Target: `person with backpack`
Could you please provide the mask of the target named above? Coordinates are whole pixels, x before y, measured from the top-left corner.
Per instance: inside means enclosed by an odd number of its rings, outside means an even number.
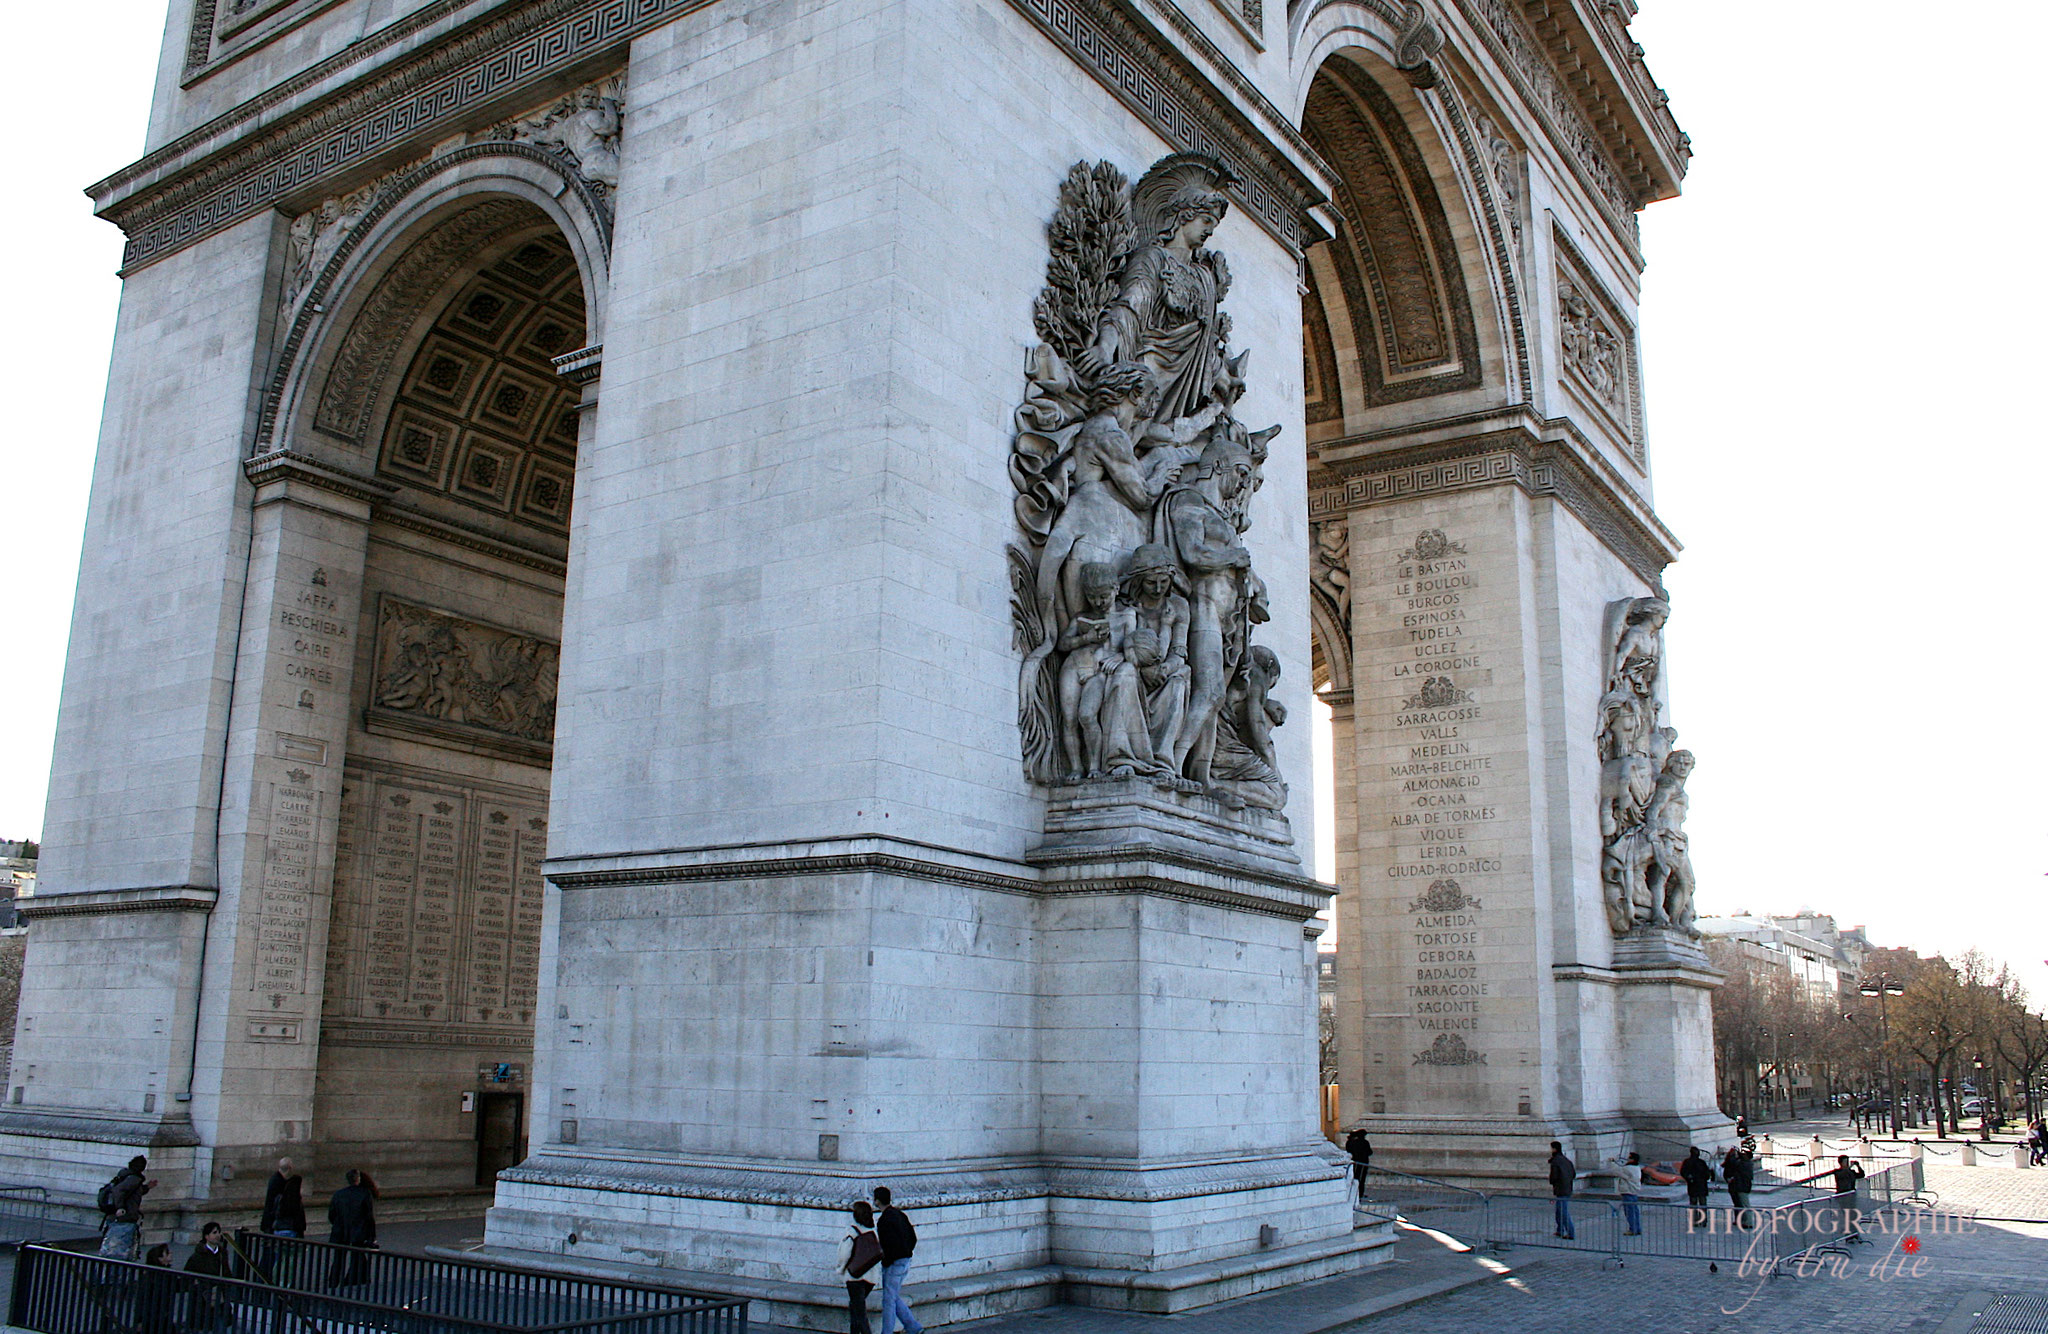
[[[838,1269],[846,1283],[851,1334],[872,1334],[865,1306],[875,1284],[863,1277],[881,1262],[882,1252],[880,1241],[874,1229],[875,1220],[871,1205],[865,1200],[855,1202],[851,1210],[853,1221],[839,1245]]]
[[[295,1238],[304,1237],[306,1229],[305,1209],[302,1194],[302,1178],[294,1172],[291,1158],[279,1158],[276,1171],[268,1181],[259,1229],[266,1234]]]
[[[882,1209],[877,1221],[877,1235],[881,1247],[883,1268],[881,1310],[881,1334],[891,1334],[899,1321],[906,1334],[922,1334],[923,1327],[915,1318],[901,1295],[916,1243],[915,1231],[904,1211],[893,1205],[890,1188],[878,1185],[873,1192],[874,1203]]]
[[[126,1168],[99,1189],[97,1204],[103,1216],[103,1237],[99,1252],[102,1257],[131,1261],[137,1259],[143,1196],[158,1183],[143,1176],[148,1162],[144,1156],[138,1155],[130,1160]]]

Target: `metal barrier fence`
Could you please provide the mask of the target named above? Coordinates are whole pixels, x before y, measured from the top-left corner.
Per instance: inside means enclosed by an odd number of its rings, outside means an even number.
[[[233,1275],[303,1292],[348,1289],[352,1297],[420,1310],[432,1310],[472,1321],[529,1328],[538,1323],[580,1321],[672,1307],[678,1302],[725,1302],[725,1295],[680,1288],[659,1288],[483,1263],[339,1246],[307,1239],[285,1238],[243,1229],[235,1233]]]
[[[1496,1195],[1487,1197],[1476,1234],[1487,1244],[1532,1246],[1602,1253],[1621,1261],[1637,1256],[1761,1265],[1775,1272],[1797,1258],[1848,1246],[1847,1234],[1859,1219],[1872,1221],[1924,1199],[1914,1192],[1913,1163],[1901,1162],[1870,1172],[1847,1199],[1835,1193],[1829,1172],[1768,1183],[1768,1193],[1782,1198],[1736,1208],[1724,1193],[1699,1206],[1648,1200],[1635,1202],[1577,1195],[1568,1202],[1570,1234],[1562,1232],[1554,1198],[1544,1196]]]
[[[331,1334],[340,1329],[382,1331],[395,1334],[746,1334],[747,1301],[631,1286],[302,1242],[266,1237],[265,1241],[289,1243],[255,1257],[248,1278],[216,1278],[36,1245],[24,1246],[17,1257],[8,1323],[44,1334]],[[336,1273],[339,1285],[300,1289],[269,1281],[262,1268],[263,1258],[316,1282]],[[297,1256],[340,1252],[340,1270],[322,1270]],[[391,1265],[373,1279],[370,1264],[379,1259],[416,1261],[416,1266]],[[348,1262],[359,1257],[367,1263],[359,1270]]]
[[[50,1203],[48,1189],[39,1186],[0,1185],[0,1244],[16,1244],[83,1230],[77,1224],[65,1222],[56,1216]]]

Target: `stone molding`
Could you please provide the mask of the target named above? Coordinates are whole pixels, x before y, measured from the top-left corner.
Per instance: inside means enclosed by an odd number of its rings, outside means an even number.
[[[480,529],[446,518],[436,517],[392,504],[379,507],[374,517],[380,522],[494,558],[560,578],[566,578],[566,561],[498,538]]]
[[[398,488],[321,462],[309,456],[286,448],[272,450],[252,457],[244,465],[245,475],[257,489],[284,483],[299,483],[348,499],[372,505],[388,500],[398,492]]]
[[[98,213],[127,233],[122,272],[128,273],[261,211],[364,177],[405,149],[466,128],[478,128],[625,47],[634,36],[691,12],[709,0],[541,0],[483,20],[413,56],[401,57],[306,108],[285,110],[294,99],[428,29],[460,7],[440,4],[390,26],[90,187]],[[1056,45],[1172,145],[1217,156],[1237,171],[1239,203],[1295,254],[1322,236],[1310,212],[1324,201],[1321,186],[1307,173],[1324,170],[1284,117],[1169,3],[1157,11],[1178,41],[1205,57],[1206,70],[1158,38],[1120,0],[1010,0]],[[258,129],[267,113],[277,123]]]
[[[12,1105],[0,1109],[0,1136],[13,1135],[44,1139],[68,1140],[150,1148],[197,1147],[202,1143],[187,1117],[141,1118],[96,1114],[90,1112],[28,1110]]]
[[[1019,895],[1045,897],[1126,894],[1167,898],[1304,921],[1326,906],[1333,887],[1308,878],[1249,867],[1226,858],[1144,843],[1036,850],[1027,860],[1043,874],[992,869],[1005,863],[963,851],[876,835],[853,835],[787,844],[731,845],[633,855],[629,858],[591,857],[549,859],[545,877],[562,891],[844,875],[880,874]]]
[[[34,896],[17,900],[17,911],[24,918],[71,916],[98,916],[142,912],[211,912],[218,897],[217,889],[186,885],[175,885],[117,890],[69,892],[45,891]]]
[[[1692,155],[1690,140],[1669,110],[1669,96],[1658,85],[1645,63],[1643,48],[1630,37],[1626,26],[1636,6],[1613,0],[1600,0],[1588,7],[1572,0],[1521,0],[1524,16],[1550,53],[1555,67],[1571,71],[1571,82],[1590,121],[1603,129],[1611,152],[1625,174],[1646,194],[1646,202],[1676,196]],[[1598,21],[1588,22],[1585,8],[1596,10]]]
[[[864,1196],[870,1182],[886,1176],[904,1207],[931,1209],[1046,1197],[1149,1203],[1341,1180],[1346,1168],[1311,1152],[1283,1153],[1271,1157],[1178,1164],[1115,1166],[1056,1160],[1000,1163],[977,1169],[924,1172],[901,1164],[847,1164],[844,1173],[737,1165],[585,1157],[551,1144],[522,1164],[501,1174],[501,1180],[566,1189],[719,1200],[766,1206],[843,1210],[848,1199]]]
[[[1463,438],[1393,447],[1311,469],[1309,502],[1310,520],[1395,501],[1501,485],[1517,485],[1531,496],[1557,499],[1645,582],[1658,587],[1663,568],[1676,558],[1680,544],[1567,419],[1538,420],[1525,413],[1486,413],[1432,424],[1432,428],[1453,428],[1465,422],[1480,429]],[[1364,442],[1364,437],[1324,443],[1319,448],[1326,459],[1335,448]]]

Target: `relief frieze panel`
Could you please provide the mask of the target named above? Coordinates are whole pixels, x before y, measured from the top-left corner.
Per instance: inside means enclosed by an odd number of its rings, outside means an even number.
[[[466,741],[476,747],[543,764],[551,752],[560,650],[556,643],[386,596],[380,599],[375,662],[366,724],[376,731],[423,734],[435,742]]]

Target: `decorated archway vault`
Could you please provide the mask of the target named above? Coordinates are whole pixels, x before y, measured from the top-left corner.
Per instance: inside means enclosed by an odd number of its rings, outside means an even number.
[[[817,1325],[844,1202],[884,1179],[919,1210],[927,1324],[1063,1299],[1171,1311],[1370,1263],[1380,1252],[1317,1125],[1314,942],[1336,893],[1343,1113],[1393,1161],[1487,1176],[1549,1137],[1587,1157],[1715,1130],[1704,1070],[1707,970],[1690,938],[1684,776],[1662,669],[1669,536],[1652,514],[1634,318],[1638,208],[1674,193],[1689,151],[1613,6],[1208,1],[1151,14],[1092,0],[892,0],[852,21],[835,5],[503,3],[451,33],[350,0],[197,7],[141,161],[94,188],[101,212],[128,231],[123,308],[64,699],[23,1017],[0,1132],[11,1177],[83,1194],[141,1144],[161,1171],[160,1226],[246,1211],[281,1153],[324,1179],[367,1166],[395,1209],[490,1207],[490,1249],[657,1265],[759,1298],[766,1319]],[[1332,708],[1338,742],[1337,865],[1308,870],[1311,691]],[[114,957],[125,985],[84,988]]]

